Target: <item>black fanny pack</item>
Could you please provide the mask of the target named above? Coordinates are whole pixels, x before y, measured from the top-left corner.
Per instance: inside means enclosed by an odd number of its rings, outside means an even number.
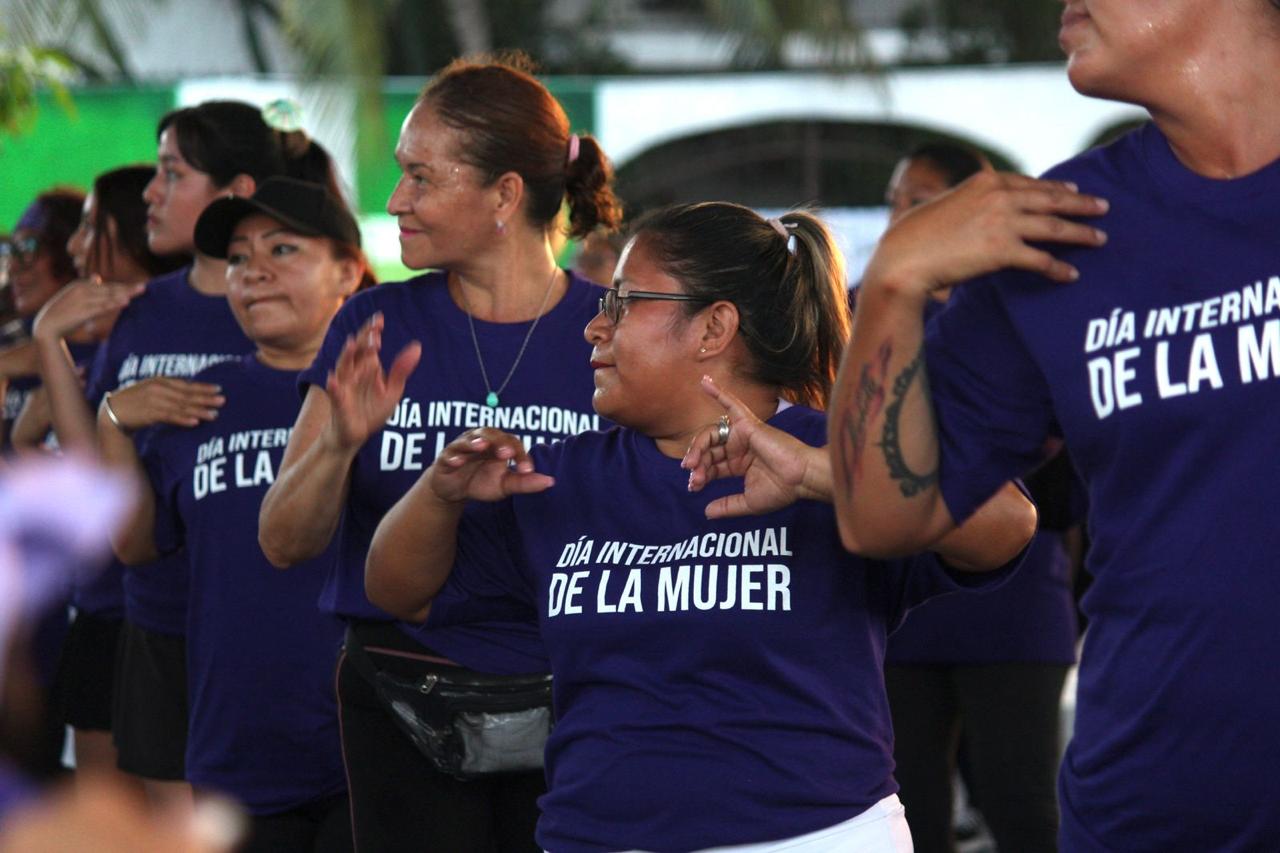
[[[477,673],[463,668],[443,665],[418,677],[408,677],[377,669],[355,633],[348,629],[344,646],[347,659],[374,688],[382,704],[400,729],[437,770],[463,780],[485,775],[542,769],[545,745],[553,725],[551,675],[502,676]]]

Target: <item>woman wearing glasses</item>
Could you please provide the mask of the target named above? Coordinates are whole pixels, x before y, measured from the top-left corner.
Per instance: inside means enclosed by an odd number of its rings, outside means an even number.
[[[155,173],[154,166],[138,165],[109,170],[96,177],[83,205],[80,224],[67,243],[78,278],[49,301],[37,316],[32,333],[34,346],[61,354],[64,343],[78,370],[87,369],[101,340],[107,337],[132,288],[135,293],[147,279],[168,273],[187,262],[186,256],[156,256],[147,245],[146,206],[141,193]],[[114,660],[124,616],[123,566],[115,560],[109,568],[71,591],[75,614],[59,664],[57,686],[64,722],[73,728],[76,771],[97,774],[116,773],[118,757],[111,737]],[[13,428],[14,447],[31,450],[48,447],[50,433],[49,386],[58,382],[57,378],[34,392]],[[88,319],[84,307],[117,296],[116,310]]]
[[[75,278],[76,270],[66,245],[78,224],[85,195],[78,190],[62,188],[42,193],[29,205],[18,221],[9,244],[9,279],[12,308],[21,319],[28,334],[36,314],[62,287]],[[0,450],[8,450],[10,427],[35,389],[40,385],[39,370],[35,347],[28,342],[9,342],[17,344],[0,352],[0,383],[3,400],[3,415],[0,419]]]
[[[9,268],[12,307],[21,321],[21,338],[30,333],[33,316],[76,275],[66,242],[76,228],[84,195],[75,189],[54,189],[40,194],[26,209],[15,227],[10,245]],[[0,399],[4,402],[0,416],[0,453],[7,454],[11,451],[10,433],[13,423],[41,383],[35,348],[29,341],[19,340],[0,352]],[[51,690],[67,627],[66,610],[54,608],[39,622],[32,643],[41,689]],[[44,715],[40,743],[32,745],[30,761],[34,772],[51,777],[61,772],[61,746],[64,739],[64,727],[59,715],[51,711]],[[47,708],[53,709],[53,703],[45,702]]]
[[[396,152],[402,174],[387,207],[399,220],[402,261],[410,268],[443,270],[357,294],[340,310],[313,365],[299,377],[306,395],[276,482],[262,504],[259,539],[269,560],[284,567],[317,556],[336,535],[339,554],[320,597],[321,608],[342,618],[350,628],[338,675],[339,702],[357,848],[363,852],[427,847],[443,850],[536,850],[532,836],[544,775],[537,770],[459,781],[437,769],[399,729],[375,690],[370,669],[408,679],[461,667],[506,676],[547,670],[532,611],[476,603],[467,627],[436,632],[402,624],[367,600],[362,582],[367,547],[380,519],[445,445],[470,427],[502,423],[529,446],[597,427],[587,351],[579,331],[595,312],[599,288],[557,267],[550,240],[561,205],[567,200],[573,236],[617,221],[609,164],[593,139],[571,135],[563,109],[537,80],[512,65],[459,60],[431,81],[403,124]]]
[[[892,738],[881,670],[885,637],[910,606],[932,595],[996,580],[1005,573],[981,575],[1013,558],[1031,535],[1035,510],[1015,491],[1006,492],[964,530],[935,547],[962,572],[948,568],[934,555],[891,561],[868,561],[844,551],[830,507],[830,477],[823,450],[824,407],[849,326],[842,259],[821,222],[804,212],[769,221],[738,205],[711,203],[662,210],[639,224],[598,314],[587,326],[597,411],[621,426],[527,451],[514,436],[489,427],[470,431],[448,446],[381,524],[369,555],[367,583],[371,599],[401,616],[444,628],[457,618],[457,602],[469,596],[516,600],[536,609],[554,674],[557,723],[546,748],[548,781],[537,841],[552,851],[743,849],[904,851],[911,843],[892,779]],[[705,481],[752,434],[772,434],[781,450],[751,459],[743,480]]]

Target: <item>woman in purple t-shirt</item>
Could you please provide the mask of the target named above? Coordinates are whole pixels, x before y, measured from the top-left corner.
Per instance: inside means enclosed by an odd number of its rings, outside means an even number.
[[[886,235],[867,269],[853,341],[833,405],[832,440],[839,480],[837,506],[841,524],[884,549],[909,548],[945,533],[998,483],[1040,463],[1047,437],[1063,438],[1088,490],[1091,584],[1080,604],[1089,624],[1081,652],[1073,736],[1059,772],[1060,846],[1066,851],[1271,850],[1280,834],[1277,719],[1280,715],[1280,685],[1274,677],[1275,613],[1280,609],[1274,508],[1280,496],[1271,450],[1280,403],[1276,375],[1280,360],[1280,249],[1274,234],[1280,211],[1280,4],[1274,0],[1133,3],[1122,0],[1069,0],[1058,32],[1071,84],[1082,94],[1141,105],[1153,122],[1051,169],[1044,180],[987,174],[905,218]],[[920,310],[932,290],[959,284],[946,311],[924,328]],[[869,414],[857,404],[873,387],[885,388],[890,402]]]
[[[152,253],[147,243],[146,206],[141,193],[154,174],[154,166],[138,165],[111,170],[98,176],[84,202],[80,225],[66,243],[79,278],[60,291],[38,314],[33,331],[36,346],[47,350],[60,348],[65,341],[78,370],[86,370],[98,343],[109,334],[119,310],[84,320],[83,304],[113,286],[140,285],[149,278],[172,271],[186,262],[186,255],[163,257]],[[72,590],[76,611],[59,664],[56,686],[65,723],[74,729],[76,770],[115,773],[117,758],[111,735],[114,660],[123,618],[122,566],[117,562],[89,582]],[[14,426],[15,447],[33,449],[45,447],[51,428],[47,389],[42,386],[31,396]]]
[[[620,210],[611,190],[611,168],[595,139],[573,135],[563,108],[535,77],[506,63],[458,60],[435,77],[404,121],[395,154],[402,174],[387,206],[399,223],[402,260],[408,268],[439,270],[357,295],[340,311],[314,364],[299,377],[306,396],[278,478],[263,502],[259,539],[268,558],[281,567],[314,557],[335,541],[339,550],[320,600],[321,608],[342,618],[350,627],[346,647],[366,650],[367,669],[346,653],[339,664],[338,689],[356,842],[363,851],[405,848],[533,850],[533,828],[544,777],[537,769],[461,781],[438,770],[400,730],[365,673],[373,668],[419,679],[442,667],[512,675],[547,669],[531,615],[488,610],[461,636],[445,637],[396,622],[363,595],[363,567],[368,541],[379,520],[441,447],[475,419],[521,417],[529,441],[548,441],[592,423],[590,373],[578,330],[589,317],[598,288],[558,267],[551,244],[563,204],[568,206],[571,233],[579,237],[598,225],[615,228]],[[363,382],[353,371],[378,364],[382,347],[390,364],[386,381]]]
[[[880,666],[885,636],[906,608],[931,595],[1002,577],[984,573],[1014,558],[1032,534],[1035,510],[1012,486],[952,539],[936,544],[939,553],[976,574],[950,571],[932,557],[871,563],[844,551],[831,514],[829,465],[821,448],[824,406],[849,323],[842,260],[823,224],[805,212],[767,221],[738,204],[708,203],[661,210],[639,223],[585,336],[592,344],[596,409],[620,426],[527,451],[515,437],[488,427],[470,431],[448,446],[380,525],[369,555],[366,586],[374,602],[429,625],[451,623],[467,594],[522,596],[535,607],[555,678],[556,727],[546,747],[549,785],[537,838],[545,850],[578,853],[638,849],[844,850],[903,851],[911,843],[892,779],[891,736]],[[737,479],[702,487],[709,470],[732,466]],[[688,447],[714,443],[705,465]],[[739,454],[752,435],[761,451],[754,459]]]
[[[321,576],[319,564],[291,573],[275,572],[258,549],[253,523],[299,405],[293,391],[297,372],[311,362],[343,300],[368,280],[357,224],[341,200],[316,184],[278,177],[265,180],[250,199],[221,199],[208,206],[196,226],[196,244],[204,256],[228,259],[228,304],[256,349],[254,354],[210,367],[195,379],[218,402],[217,417],[188,428],[156,428],[135,447],[134,434],[158,423],[140,399],[123,396],[113,408],[100,410],[99,430],[106,459],[132,473],[142,494],[138,510],[113,545],[126,564],[149,562],[179,548],[187,548],[193,602],[187,617],[187,653],[191,706],[185,771],[197,791],[213,790],[235,797],[253,816],[247,850],[275,853],[349,850],[350,830],[332,684],[332,655],[342,636],[340,623],[313,607]]]
[[[230,195],[248,196],[268,177],[282,173],[324,184],[336,192],[336,175],[329,154],[300,130],[269,127],[258,107],[236,101],[211,101],[166,113],[157,124],[158,167],[144,191],[148,246],[157,254],[194,253],[193,264],[140,286],[120,284],[85,288],[78,303],[55,324],[64,329],[125,307],[112,331],[93,359],[84,389],[56,334],[37,335],[42,374],[48,391],[56,434],[62,447],[93,453],[97,443],[93,406],[142,403],[155,421],[188,427],[212,418],[218,405],[204,386],[190,381],[191,375],[210,363],[241,355],[252,348],[226,306],[226,262],[194,252],[194,228],[199,215],[212,201]],[[152,796],[190,802],[190,789],[183,780],[187,708],[184,638],[187,604],[185,554],[177,554],[154,564],[130,567],[125,574],[125,617],[115,671],[112,729],[121,769],[143,778]]]

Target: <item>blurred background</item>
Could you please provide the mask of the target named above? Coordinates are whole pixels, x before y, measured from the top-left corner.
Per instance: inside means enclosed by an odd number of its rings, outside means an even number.
[[[613,160],[629,215],[668,201],[727,199],[771,211],[799,205],[819,206],[845,246],[854,280],[885,223],[884,190],[895,161],[911,146],[934,139],[960,140],[981,149],[999,166],[1033,174],[1113,135],[1139,118],[1136,109],[1082,98],[1067,85],[1055,36],[1062,5],[1054,0],[5,0],[0,9],[0,230],[8,230],[34,194],[54,183],[87,186],[95,174],[119,164],[154,160],[156,119],[171,108],[217,97],[264,104],[284,96],[299,102],[303,126],[337,156],[371,256],[384,279],[407,277],[399,262],[395,223],[383,211],[398,172],[391,154],[399,125],[428,76],[458,54],[520,48],[534,57],[578,132],[594,133]]]

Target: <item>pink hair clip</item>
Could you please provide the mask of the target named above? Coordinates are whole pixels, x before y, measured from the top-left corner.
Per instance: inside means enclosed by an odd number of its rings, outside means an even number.
[[[575,162],[579,155],[580,147],[580,137],[576,134],[571,134],[569,138],[568,145],[567,163],[571,164]]]
[[[790,232],[795,226],[791,224],[783,223],[779,218],[768,218],[766,221],[776,232],[786,240],[786,247],[789,254],[793,256],[797,254],[797,239],[795,234]]]

